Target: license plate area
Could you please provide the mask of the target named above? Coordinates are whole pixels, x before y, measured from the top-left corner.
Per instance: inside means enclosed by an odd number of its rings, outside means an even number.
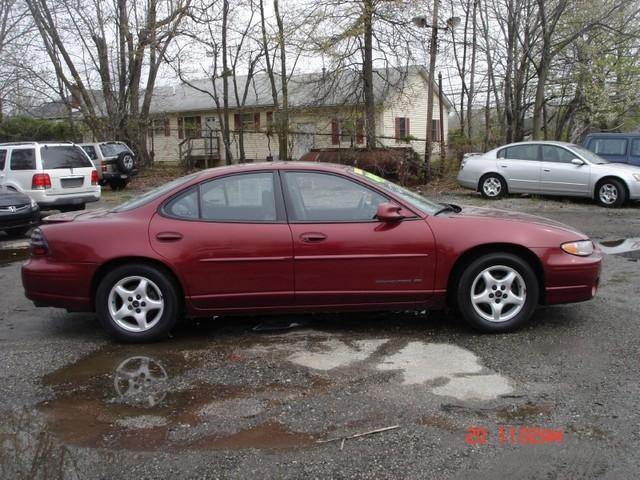
[[[61,180],[61,184],[62,188],[75,188],[82,187],[84,182],[84,178],[82,177],[77,177],[73,178],[62,178]]]

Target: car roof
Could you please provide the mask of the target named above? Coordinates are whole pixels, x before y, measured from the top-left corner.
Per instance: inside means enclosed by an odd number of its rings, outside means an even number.
[[[547,140],[529,140],[531,141],[516,142],[504,145],[497,147],[498,149],[508,147],[520,145],[540,144],[549,145],[563,146],[570,147],[574,147],[578,145],[568,142],[561,141]]]
[[[352,167],[348,165],[320,162],[288,161],[273,161],[271,162],[255,162],[236,164],[211,168],[202,171],[202,174],[217,174],[241,172],[256,170],[254,171],[269,170],[295,169],[302,170],[315,170],[328,171],[338,173],[349,171]]]
[[[31,146],[35,147],[42,146],[60,146],[79,145],[72,142],[62,142],[58,141],[52,142],[37,142],[12,142],[0,143],[0,147],[17,146]]]
[[[598,136],[616,138],[636,138],[640,137],[640,133],[638,132],[629,133],[611,132],[594,132],[589,134],[584,138],[596,137]]]

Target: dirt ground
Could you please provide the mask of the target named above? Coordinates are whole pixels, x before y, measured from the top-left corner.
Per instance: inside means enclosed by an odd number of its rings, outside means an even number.
[[[580,304],[539,308],[530,324],[517,334],[481,335],[468,330],[455,316],[436,312],[411,312],[202,319],[182,323],[169,340],[151,345],[123,345],[110,342],[92,314],[71,314],[58,309],[36,308],[24,297],[19,277],[25,242],[0,239],[0,378],[0,478],[123,478],[407,478],[411,479],[490,478],[635,478],[640,468],[639,372],[637,364],[640,341],[638,302],[640,291],[640,205],[615,210],[602,209],[585,200],[513,197],[489,203],[474,193],[441,187],[423,192],[440,201],[518,210],[559,220],[584,231],[612,253],[605,256],[600,291],[594,300]],[[114,205],[156,182],[158,176],[127,191],[106,193],[98,206]]]

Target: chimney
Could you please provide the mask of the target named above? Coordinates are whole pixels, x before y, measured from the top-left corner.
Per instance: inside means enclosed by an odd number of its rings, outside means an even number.
[[[80,89],[77,85],[73,85],[69,88],[70,94],[69,105],[73,108],[79,108],[81,105],[81,94]]]

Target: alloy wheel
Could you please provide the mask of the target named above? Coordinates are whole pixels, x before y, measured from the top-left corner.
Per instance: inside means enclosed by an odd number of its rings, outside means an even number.
[[[108,301],[108,310],[114,322],[123,329],[130,332],[142,332],[152,329],[160,320],[164,310],[164,300],[160,288],[152,281],[142,276],[128,276],[115,283],[109,292]]]
[[[496,265],[485,269],[478,274],[472,284],[470,294],[472,307],[478,315],[489,322],[500,323],[508,321],[517,315],[524,307],[527,295],[525,281],[518,271],[511,267],[503,265]]]

